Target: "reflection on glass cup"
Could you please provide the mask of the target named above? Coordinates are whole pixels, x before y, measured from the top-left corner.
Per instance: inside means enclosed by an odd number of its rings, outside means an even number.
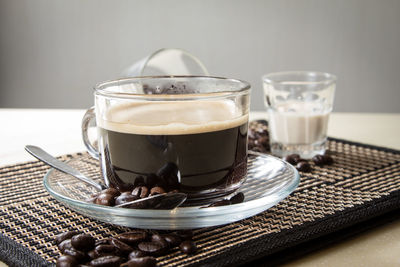
[[[123,76],[127,77],[148,76],[177,75],[191,75],[210,76],[206,68],[198,58],[184,50],[175,48],[164,48],[158,50],[133,64],[123,72]]]
[[[247,135],[250,89],[249,83],[232,79],[198,76],[162,76],[158,77],[140,77],[110,81],[97,85],[95,89],[95,108],[89,109],[83,120],[83,137],[89,152],[95,157],[99,157],[102,172],[106,185],[123,190],[131,190],[135,185],[145,184],[148,188],[161,185],[166,191],[177,190],[187,193],[189,199],[203,199],[221,196],[236,190],[244,181],[247,171]],[[87,131],[88,125],[96,118],[98,133],[98,151],[88,142]]]
[[[329,115],[332,110],[334,95],[336,84],[336,77],[332,74],[316,72],[295,71],[291,72],[285,72],[271,73],[263,76],[264,98],[264,102],[268,112],[270,137],[271,152],[275,155],[282,157],[290,154],[298,154],[304,158],[310,158],[317,154],[323,154],[326,148],[327,130]]]

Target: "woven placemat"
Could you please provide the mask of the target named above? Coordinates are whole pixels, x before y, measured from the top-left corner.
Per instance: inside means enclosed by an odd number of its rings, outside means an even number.
[[[330,154],[334,159],[334,164],[322,167],[314,166],[312,173],[301,173],[301,182],[296,191],[277,205],[254,217],[224,226],[198,229],[194,231],[194,237],[199,249],[197,254],[190,256],[184,255],[176,249],[169,254],[158,258],[159,265],[181,266],[194,265],[207,265],[222,266],[243,263],[293,247],[301,243],[312,240],[400,208],[400,151],[330,138],[328,142]],[[60,254],[52,241],[56,235],[69,229],[89,233],[97,238],[113,236],[128,229],[105,224],[80,215],[64,206],[52,198],[45,190],[42,183],[43,177],[50,168],[38,161],[0,167],[0,259],[11,266],[41,266],[52,265]],[[95,163],[85,152],[59,157],[63,160],[78,159]],[[261,122],[253,122],[252,127],[266,129],[266,124]]]

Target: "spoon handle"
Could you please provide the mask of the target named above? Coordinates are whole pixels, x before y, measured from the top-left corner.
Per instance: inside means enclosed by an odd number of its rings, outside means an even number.
[[[104,189],[105,189],[105,187],[82,174],[82,173],[63,162],[55,158],[46,152],[42,149],[36,146],[29,145],[25,145],[25,150],[33,156],[45,163],[58,170],[71,175],[88,184],[94,187],[100,191]]]

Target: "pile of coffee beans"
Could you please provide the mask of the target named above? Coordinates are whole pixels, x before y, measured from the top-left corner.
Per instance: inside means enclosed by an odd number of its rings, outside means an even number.
[[[109,206],[113,206],[122,204],[147,197],[166,193],[163,187],[157,186],[153,187],[149,189],[149,188],[144,185],[140,185],[135,187],[132,191],[126,191],[122,192],[114,188],[108,188],[102,191],[91,196],[87,201],[88,202],[100,205]],[[152,208],[150,207],[144,206],[145,204],[139,202],[128,206],[131,208],[136,208],[140,209],[145,208]],[[173,190],[169,192],[178,192],[177,190]]]
[[[256,128],[256,124],[252,124],[250,123],[248,131],[248,149],[251,150],[258,152],[265,153],[270,151],[269,138],[269,134],[267,129],[260,128],[260,127]]]
[[[58,258],[56,264],[57,267],[69,267],[86,265],[87,266],[107,267],[122,266],[132,267],[137,266],[157,266],[156,256],[166,255],[170,249],[177,247],[185,254],[194,254],[197,250],[196,244],[192,240],[193,232],[189,230],[179,231],[162,234],[155,231],[149,231],[136,229],[131,231],[122,233],[114,237],[98,240],[87,234],[70,231],[59,234],[55,239],[55,243],[63,255]]]
[[[312,170],[311,164],[306,160],[302,158],[297,154],[291,154],[286,156],[282,159],[296,167],[297,170],[304,172],[311,172]],[[312,158],[312,160],[315,164],[319,166],[328,165],[333,163],[333,159],[331,156],[324,154],[326,155],[317,155]]]

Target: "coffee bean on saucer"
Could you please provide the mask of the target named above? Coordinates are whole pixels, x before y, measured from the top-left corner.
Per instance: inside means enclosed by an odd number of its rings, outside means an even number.
[[[144,186],[146,184],[145,181],[144,177],[143,176],[140,176],[136,177],[136,178],[134,182],[134,186],[136,187],[140,186]]]
[[[148,186],[150,188],[155,187],[157,183],[158,183],[160,179],[157,175],[153,174],[151,174],[146,176],[146,186]]]
[[[180,250],[184,253],[187,254],[194,254],[197,250],[196,244],[192,241],[188,240],[184,241],[179,245]]]
[[[145,186],[138,186],[134,188],[131,194],[138,197],[143,198],[147,197],[149,195],[149,191],[147,187]]]
[[[308,162],[304,161],[300,161],[296,166],[296,169],[303,172],[310,172],[311,170],[311,166]]]
[[[87,234],[77,234],[79,235],[74,235],[71,239],[71,243],[74,248],[81,251],[89,251],[93,249],[95,245],[95,239],[91,236]]]
[[[69,267],[78,266],[78,262],[77,261],[74,257],[66,255],[65,255],[58,257],[58,258],[56,262],[56,267]]]
[[[76,231],[66,231],[68,232],[64,232],[59,234],[55,237],[55,244],[57,245],[61,243],[63,241],[67,239],[71,239],[73,236],[78,234],[78,232]]]
[[[162,187],[158,186],[151,188],[150,192],[150,196],[157,195],[157,194],[161,194],[165,193],[165,191]]]
[[[96,204],[97,196],[96,194],[96,196],[92,196],[92,197],[86,199],[85,201],[89,203]]]
[[[114,200],[114,196],[110,194],[103,194],[103,193],[99,195],[96,200],[96,204],[100,205],[109,206],[113,206],[115,202]]]
[[[238,204],[243,202],[244,200],[244,194],[242,192],[238,192],[237,194],[230,198],[231,205],[232,204]]]
[[[148,235],[146,231],[140,230],[136,230],[134,231],[126,232],[118,235],[115,238],[131,246],[136,245],[140,242],[141,242],[147,239]]]
[[[176,234],[172,233],[171,234],[167,234],[163,235],[164,238],[168,243],[170,247],[175,247],[179,245],[182,241],[180,237]]]
[[[110,188],[105,189],[101,191],[101,194],[109,194],[115,197],[119,195],[120,195],[120,191],[114,188],[110,187]]]
[[[139,197],[131,194],[130,192],[124,192],[115,199],[115,205],[118,205],[133,201],[139,199]]]
[[[154,257],[148,256],[144,257],[139,257],[130,259],[127,263],[127,266],[130,267],[153,267],[157,265],[157,261]]]
[[[133,249],[132,247],[125,243],[115,238],[111,238],[111,243],[117,250],[120,254],[125,255],[129,254]]]
[[[145,255],[147,254],[142,251],[138,250],[134,249],[136,250],[131,251],[128,256],[128,259],[131,259],[144,257],[147,256]]]
[[[221,200],[213,203],[208,206],[209,207],[215,207],[222,206],[231,205],[231,201],[229,200],[223,199],[225,200]]]
[[[119,267],[122,261],[122,260],[120,257],[116,256],[103,256],[105,257],[100,257],[91,261],[90,262],[90,266],[99,267]]]
[[[162,255],[162,254],[166,252],[167,248],[166,246],[159,242],[142,242],[138,244],[139,251],[140,250],[149,255],[156,256]]]
[[[169,193],[179,193],[179,190],[175,189],[168,192]]]

